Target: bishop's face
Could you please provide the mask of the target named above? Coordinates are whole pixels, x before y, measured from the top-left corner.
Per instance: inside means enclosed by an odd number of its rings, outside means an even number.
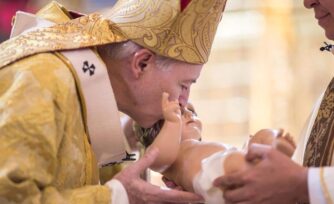
[[[162,69],[154,67],[151,69],[147,69],[141,80],[141,90],[139,90],[141,95],[140,97],[141,99],[138,103],[138,107],[142,112],[141,116],[135,121],[143,127],[149,127],[159,120],[163,118],[161,106],[161,97],[163,92],[169,93],[169,100],[174,100],[178,99],[179,103],[184,107],[187,104],[190,91],[192,84],[195,83],[199,76],[202,69],[203,65],[197,65],[180,62],[171,64],[169,68],[165,69]]]
[[[304,0],[304,5],[306,8],[313,9],[315,14],[315,18],[318,20],[318,24],[325,30],[325,34],[328,39],[334,40],[334,1],[332,0]]]

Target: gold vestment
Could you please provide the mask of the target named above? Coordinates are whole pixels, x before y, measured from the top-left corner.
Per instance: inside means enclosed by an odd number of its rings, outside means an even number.
[[[161,55],[188,63],[199,64],[205,63],[208,59],[214,36],[227,0],[192,0],[186,8],[180,9],[180,1],[164,0],[119,0],[115,6],[104,13],[98,13],[92,14],[68,21],[70,14],[63,8],[53,3],[43,9],[37,14],[41,17],[58,24],[45,28],[41,28],[16,36],[0,45],[0,197],[0,203],[87,203],[111,203],[111,195],[109,187],[98,185],[98,171],[94,155],[86,134],[86,128],[83,103],[80,98],[81,93],[71,69],[71,65],[55,51],[71,50],[91,47],[130,40]]]
[[[82,204],[99,203],[111,203],[111,192],[107,186],[99,185],[98,170],[95,157],[86,135],[79,90],[69,64],[59,54],[50,52],[33,55],[16,61],[0,69],[0,172],[0,203],[53,203],[57,204],[66,203],[78,203]],[[48,18],[56,22],[65,21],[66,15],[54,5],[47,9]]]

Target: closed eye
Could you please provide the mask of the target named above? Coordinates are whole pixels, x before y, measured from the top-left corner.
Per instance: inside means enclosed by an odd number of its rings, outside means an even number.
[[[184,85],[181,85],[181,89],[186,91],[187,89],[188,91],[188,86]]]
[[[187,107],[188,110],[192,112],[192,115],[197,116],[197,114],[195,110],[193,108]]]

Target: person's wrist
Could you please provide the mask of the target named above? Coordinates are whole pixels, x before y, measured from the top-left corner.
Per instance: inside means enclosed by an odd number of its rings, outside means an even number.
[[[297,179],[298,177],[298,182],[297,189],[298,193],[296,194],[297,196],[297,202],[300,203],[308,203],[309,201],[308,183],[308,168],[304,167],[301,167],[301,171],[299,173],[298,171]]]

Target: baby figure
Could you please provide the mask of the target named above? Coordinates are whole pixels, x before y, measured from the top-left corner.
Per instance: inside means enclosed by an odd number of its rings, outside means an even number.
[[[284,134],[282,130],[265,129],[258,131],[255,135],[250,137],[244,150],[239,150],[221,143],[201,141],[202,124],[195,111],[194,107],[189,103],[182,111],[178,101],[168,101],[168,93],[163,93],[162,100],[162,108],[165,121],[159,133],[153,142],[148,148],[155,146],[160,149],[160,154],[151,167],[152,170],[162,173],[167,178],[183,188],[184,190],[194,192],[203,196],[206,203],[213,204],[224,203],[221,189],[214,187],[212,184],[215,178],[219,176],[243,169],[257,164],[245,161],[245,153],[247,150],[247,146],[253,143],[258,143],[271,146],[291,157],[295,149],[295,144],[289,134]]]

